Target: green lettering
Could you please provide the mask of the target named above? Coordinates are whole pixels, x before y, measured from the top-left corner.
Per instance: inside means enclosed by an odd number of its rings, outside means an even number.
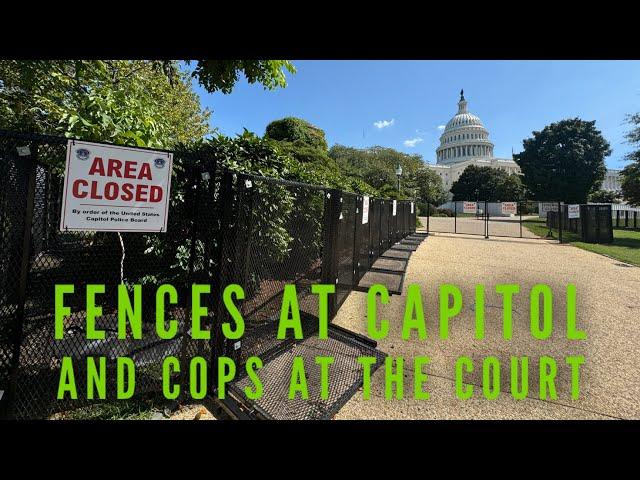
[[[277,339],[286,339],[287,330],[292,329],[294,333],[294,338],[299,340],[303,338],[303,334],[297,297],[296,286],[292,284],[287,284],[284,288],[281,311],[280,320],[278,327]]]
[[[70,293],[74,293],[74,284],[56,284],[55,287],[54,301],[55,319],[55,330],[54,337],[57,341],[63,339],[65,327],[64,322],[65,317],[71,315],[71,308],[64,306],[64,294]]]

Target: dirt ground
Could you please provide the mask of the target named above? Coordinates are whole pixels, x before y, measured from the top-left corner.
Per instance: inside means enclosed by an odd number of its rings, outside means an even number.
[[[434,234],[425,240],[410,258],[403,288],[403,295],[391,297],[390,304],[379,308],[379,316],[390,320],[390,335],[377,344],[388,355],[405,357],[405,400],[384,400],[384,366],[372,377],[372,398],[365,401],[358,392],[342,409],[335,418],[345,419],[581,419],[640,418],[640,269],[581,249],[542,240],[479,237],[466,235]],[[554,292],[553,334],[549,340],[535,340],[530,333],[529,292],[532,286],[539,283],[549,284]],[[415,334],[410,341],[403,341],[400,336],[407,287],[412,284],[420,285],[427,321],[428,339],[420,341]],[[460,287],[463,294],[462,314],[450,322],[449,339],[441,340],[438,335],[438,286],[449,282]],[[366,293],[352,292],[334,320],[343,327],[366,334]],[[529,391],[527,399],[515,400],[510,394],[510,360],[512,356],[529,356]],[[514,297],[513,339],[502,339],[502,298],[494,292],[497,283],[514,283],[520,285],[520,293]],[[557,361],[556,400],[539,400],[538,362],[541,356],[551,356]],[[488,355],[497,357],[501,366],[501,393],[497,399],[487,401],[482,392],[482,362]],[[587,340],[566,340],[566,313],[565,290],[568,283],[576,283],[578,327],[587,333]],[[464,354],[473,360],[474,372],[465,374],[465,382],[475,385],[473,399],[458,400],[455,393],[455,360]],[[429,376],[424,389],[430,393],[430,400],[414,400],[413,395],[413,359],[417,356],[429,356],[432,362],[424,370]],[[485,339],[476,340],[473,304],[476,283],[486,286]],[[571,398],[571,371],[564,358],[583,354],[585,362],[580,371],[580,396],[576,401]]]

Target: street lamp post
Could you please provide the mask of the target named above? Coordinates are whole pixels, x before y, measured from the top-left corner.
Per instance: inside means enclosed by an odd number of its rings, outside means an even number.
[[[395,170],[395,172],[398,178],[398,182],[397,187],[399,193],[400,191],[400,178],[402,174],[403,170],[401,165],[399,164],[398,164]]]

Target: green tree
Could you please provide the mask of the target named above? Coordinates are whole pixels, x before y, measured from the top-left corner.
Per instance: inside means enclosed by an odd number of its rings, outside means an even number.
[[[588,200],[589,202],[600,203],[621,203],[621,199],[619,193],[611,190],[605,190],[601,189],[590,194]]]
[[[497,186],[496,193],[497,200],[504,201],[518,201],[524,198],[525,189],[522,183],[520,176],[514,174],[510,175],[503,171],[500,171],[500,180]]]
[[[427,167],[422,167],[414,173],[413,177],[416,187],[418,193],[418,197],[421,201],[435,205],[439,205],[447,201],[447,192],[445,191],[441,177],[434,171]]]
[[[332,158],[328,155],[324,131],[301,119],[283,119],[270,123],[264,137],[265,141],[277,146],[279,152],[288,156],[295,160],[291,169],[288,173],[289,179],[341,189],[346,191],[368,195],[379,195],[377,190],[359,177],[344,169]]]
[[[395,171],[397,164],[402,165],[403,173],[401,179],[401,189],[397,198],[413,197],[416,189],[415,174],[419,169],[424,167],[424,162],[421,156],[416,154],[410,155],[390,148],[377,146],[361,149],[339,145],[333,145],[329,151],[329,156],[335,160],[341,169],[382,191],[383,189],[388,192],[397,188],[397,179]]]
[[[266,128],[265,138],[267,138],[279,141],[284,141],[298,143],[298,148],[302,148],[305,145],[315,149],[320,149],[324,151],[328,149],[324,131],[317,127],[302,119],[293,117],[289,117],[271,122]]]
[[[296,70],[292,63],[286,60],[197,60],[192,74],[209,93],[220,91],[225,94],[231,93],[242,72],[249,84],[260,83],[266,89],[272,89],[286,87],[286,71],[293,74]],[[172,72],[171,67],[167,71]]]
[[[469,165],[463,171],[459,178],[452,184],[451,191],[455,201],[461,201],[466,200],[473,201],[477,199],[484,201],[493,201],[502,200],[504,199],[498,198],[507,173],[501,170],[485,166],[481,167],[474,165]]]
[[[624,168],[621,173],[621,186],[623,198],[632,205],[640,205],[640,148],[637,149],[627,154],[625,160],[632,162]],[[627,117],[628,123],[632,125],[632,129],[626,135],[628,142],[636,147],[640,147],[640,113],[636,113]]]
[[[523,140],[523,151],[514,156],[523,174],[523,182],[536,200],[558,200],[570,203],[586,203],[589,194],[599,189],[606,173],[604,158],[611,153],[610,145],[595,126],[595,121],[585,121],[577,118],[558,121],[547,126],[541,131],[533,131],[533,137]]]
[[[195,78],[209,92],[230,93],[242,73],[249,83],[261,83],[267,90],[286,86],[285,70],[295,74],[295,67],[287,60],[225,60],[221,61],[197,60],[191,73],[181,69],[178,61],[112,60],[34,60],[26,61],[0,61],[0,128],[55,134],[116,143],[161,148],[172,148],[177,144],[189,143],[203,138],[209,131],[209,111],[200,109],[199,97],[192,91],[191,78]]]
[[[179,143],[193,142],[204,137],[209,131],[208,123],[210,112],[201,110],[198,96],[193,92],[189,75],[177,68],[170,78],[157,62],[145,61],[101,61],[97,60],[57,61],[0,61],[0,128],[62,135],[90,140],[109,141],[114,143],[161,148],[170,148]]]

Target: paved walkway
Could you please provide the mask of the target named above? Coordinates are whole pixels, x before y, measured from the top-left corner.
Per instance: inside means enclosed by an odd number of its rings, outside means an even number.
[[[459,233],[478,235],[484,236],[485,232],[485,223],[484,218],[468,217],[429,217],[429,230],[434,232]],[[488,222],[489,232],[489,236],[520,237],[520,233],[525,238],[539,238],[526,228],[520,228],[520,216],[516,217],[490,217]],[[427,217],[420,217],[423,226],[426,228],[427,222]],[[537,217],[523,217],[523,219],[530,218],[539,218]]]
[[[365,402],[359,392],[345,405],[336,418],[427,419],[469,418],[542,419],[573,419],[640,418],[640,269],[626,266],[615,260],[570,246],[539,240],[476,237],[463,235],[435,234],[426,239],[410,259],[404,285],[417,284],[422,288],[429,339],[404,341],[400,337],[406,294],[391,297],[390,305],[380,307],[380,314],[391,320],[391,333],[387,339],[379,341],[379,348],[391,356],[403,356],[405,360],[405,400],[384,400],[384,373],[382,368],[372,377],[372,399]],[[529,328],[529,290],[535,283],[547,283],[554,291],[554,332],[550,341],[533,340]],[[463,315],[451,321],[449,340],[440,340],[438,336],[437,297],[438,286],[445,283],[457,284],[463,292]],[[352,292],[338,313],[336,323],[350,329],[366,334],[366,293]],[[544,355],[552,356],[558,363],[557,400],[538,400],[538,359]],[[515,283],[520,285],[522,293],[514,297],[513,340],[502,340],[502,299],[493,291],[496,283]],[[529,356],[529,398],[515,401],[510,394],[510,356]],[[566,339],[564,290],[569,282],[577,285],[578,326],[587,332],[587,340],[571,341]],[[486,400],[482,394],[482,359],[495,355],[501,362],[502,394],[495,400]],[[476,372],[466,375],[467,382],[476,384],[474,399],[463,401],[455,397],[454,360],[464,354],[474,360]],[[426,401],[413,399],[413,358],[419,355],[431,356],[431,365],[425,370],[430,375],[425,387],[432,397]],[[477,283],[486,284],[486,336],[483,341],[474,339],[474,288]],[[584,354],[585,362],[581,369],[581,397],[575,401],[570,398],[571,374],[564,357]]]

